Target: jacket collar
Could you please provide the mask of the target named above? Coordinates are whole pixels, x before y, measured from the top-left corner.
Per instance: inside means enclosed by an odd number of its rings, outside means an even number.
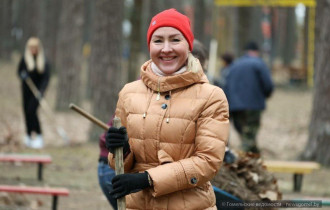
[[[142,65],[141,70],[141,78],[145,85],[151,89],[158,92],[166,92],[180,88],[186,87],[196,83],[207,83],[209,82],[207,78],[202,69],[201,69],[196,73],[194,73],[188,70],[182,74],[170,76],[166,76],[162,77],[155,74],[153,72],[151,68],[151,60],[149,60]]]

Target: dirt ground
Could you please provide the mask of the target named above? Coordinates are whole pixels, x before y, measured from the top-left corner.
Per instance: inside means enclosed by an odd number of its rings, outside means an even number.
[[[47,117],[47,115],[39,108],[39,116],[40,116],[45,139],[46,147],[38,151],[25,148],[21,143],[25,130],[21,105],[20,85],[16,75],[16,66],[14,61],[10,63],[0,62],[0,111],[0,152],[11,152],[33,154],[48,154],[52,156],[53,162],[44,168],[44,181],[40,182],[36,180],[36,164],[14,164],[0,163],[0,184],[63,187],[70,189],[70,197],[59,197],[59,209],[106,209],[110,208],[98,185],[97,175],[98,141],[92,142],[88,139],[89,122],[72,111],[62,112],[56,112],[55,122]],[[308,136],[308,126],[312,104],[312,91],[306,88],[278,87],[267,105],[267,109],[263,115],[261,129],[258,136],[258,142],[262,150],[263,159],[282,160],[295,160],[304,149]],[[322,166],[322,169],[304,176],[302,193],[292,193],[292,174],[275,174],[278,179],[280,188],[284,199],[313,198],[330,200],[330,170]],[[35,195],[15,196],[29,204],[23,207],[10,207],[3,204],[4,198],[12,195],[0,193],[0,209],[50,209],[51,201],[51,196]],[[45,98],[53,108],[56,100],[56,78],[52,77],[50,85]],[[63,127],[71,140],[69,147],[56,133],[56,127]],[[230,147],[235,150],[239,150],[240,142],[236,133],[232,129],[230,139]],[[90,111],[89,103],[84,101],[83,108]]]

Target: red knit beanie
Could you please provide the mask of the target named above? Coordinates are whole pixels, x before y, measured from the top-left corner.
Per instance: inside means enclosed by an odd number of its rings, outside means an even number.
[[[191,30],[190,23],[190,21],[188,17],[178,12],[174,9],[173,8],[171,9],[165,10],[159,13],[152,18],[147,34],[147,39],[149,50],[150,48],[150,42],[152,35],[156,29],[160,28],[161,27],[171,27],[175,28],[181,32],[187,41],[188,42],[190,51],[192,51],[193,47],[193,44],[194,36]]]

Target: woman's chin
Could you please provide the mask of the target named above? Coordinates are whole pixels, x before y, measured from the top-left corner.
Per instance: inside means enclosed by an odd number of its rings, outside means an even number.
[[[178,69],[174,67],[169,67],[171,68],[167,67],[165,68],[160,68],[160,69],[164,74],[169,75],[170,75],[177,71]]]

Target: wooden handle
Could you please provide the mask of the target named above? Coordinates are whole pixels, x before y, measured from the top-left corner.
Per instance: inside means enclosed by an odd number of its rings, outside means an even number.
[[[88,113],[84,110],[74,104],[71,103],[68,107],[82,115],[100,127],[107,131],[109,128],[109,126],[95,117]]]
[[[72,103],[68,106],[72,109],[88,119],[99,126],[105,130],[109,130],[109,126],[90,114],[85,111],[79,107]],[[124,174],[124,169],[123,152],[123,148],[121,147],[115,149],[115,169],[116,175],[123,174]],[[117,199],[117,205],[119,210],[125,210],[126,208],[126,204],[125,197],[124,197]],[[120,118],[116,117],[115,117],[113,121],[113,123],[114,127],[119,128],[121,127],[121,122]]]
[[[124,170],[123,157],[123,148],[121,147],[119,147],[115,149],[115,169],[116,175],[123,174],[124,174]],[[113,121],[113,123],[114,127],[119,128],[121,127],[121,122],[120,118],[116,117],[115,117]]]
[[[116,175],[123,174],[124,174],[124,169],[123,152],[123,148],[121,147],[119,147],[115,149],[115,169]],[[126,204],[125,197],[123,197],[118,199],[117,200],[118,209],[120,210],[125,210],[126,208]],[[121,127],[121,122],[120,118],[116,117],[115,117],[113,121],[113,123],[114,127],[119,128]]]

